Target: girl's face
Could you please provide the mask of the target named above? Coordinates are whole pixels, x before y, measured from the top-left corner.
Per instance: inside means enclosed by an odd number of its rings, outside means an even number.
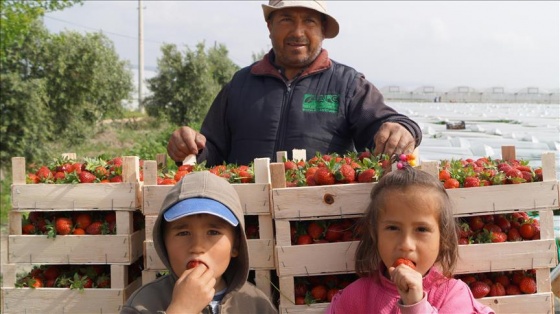
[[[221,279],[222,274],[226,271],[232,257],[236,257],[238,253],[235,240],[236,234],[235,228],[224,220],[213,215],[205,214],[199,214],[181,218],[172,222],[167,223],[164,236],[165,244],[173,271],[179,276],[185,271],[189,261],[198,261],[206,265],[209,269],[213,270],[216,280],[216,289],[217,291],[225,287],[225,283]]]
[[[378,243],[378,249],[381,259],[387,268],[391,267],[397,258],[406,258],[416,263],[416,270],[423,275],[433,266],[439,254],[440,244],[439,212],[438,207],[440,201],[436,193],[423,188],[413,187],[402,190],[389,190],[383,193],[382,207],[379,212],[377,229]]]

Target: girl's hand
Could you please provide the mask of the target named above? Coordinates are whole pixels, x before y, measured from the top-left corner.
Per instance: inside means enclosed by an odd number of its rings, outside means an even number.
[[[396,285],[403,304],[406,305],[410,305],[415,304],[422,300],[423,296],[422,275],[418,272],[410,267],[404,264],[394,267],[390,267],[388,270],[392,281]]]
[[[203,264],[200,264],[195,267],[184,271],[175,284],[173,291],[172,299],[170,304],[166,311],[167,314],[178,313],[200,313],[210,302],[214,296],[215,292],[214,287],[216,283],[216,279],[214,277],[214,272]]]

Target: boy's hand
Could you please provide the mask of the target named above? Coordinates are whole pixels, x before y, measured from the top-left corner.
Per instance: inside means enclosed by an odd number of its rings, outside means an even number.
[[[406,263],[400,263],[389,268],[389,273],[392,281],[396,285],[403,304],[406,305],[411,305],[417,303],[422,300],[423,296],[422,275],[413,268]]]
[[[166,311],[167,314],[178,313],[200,313],[210,302],[214,296],[215,292],[214,287],[216,283],[216,279],[214,277],[214,272],[201,263],[195,267],[184,271],[175,284],[173,291],[172,299],[170,304]]]

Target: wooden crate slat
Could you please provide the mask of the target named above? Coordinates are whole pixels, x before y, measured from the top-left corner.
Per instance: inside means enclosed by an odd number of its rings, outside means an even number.
[[[239,195],[243,210],[245,215],[270,214],[270,184],[256,183],[254,184],[232,184],[232,185]],[[142,210],[145,215],[158,215],[166,195],[172,187],[171,185],[143,185],[143,203]]]
[[[454,205],[454,215],[485,213],[495,213],[514,210],[537,210],[558,208],[558,181],[545,181],[545,182],[499,185],[483,187],[469,188],[451,189],[447,191]]]
[[[38,184],[12,185],[12,205],[14,210],[43,209],[102,209],[106,210],[113,209],[122,209],[131,210],[139,208],[140,203],[137,197],[137,193],[139,189],[139,183],[83,183],[81,184]]]
[[[272,193],[273,203],[274,219],[280,219],[291,218],[295,219],[322,216],[363,215],[369,203],[369,196],[372,188],[375,183],[357,183],[355,184],[343,184],[327,186],[297,187],[273,189]]]
[[[131,294],[143,284],[140,277],[124,289],[84,289],[83,291],[73,290],[66,288],[40,288],[36,289],[28,288],[2,288],[3,306],[2,313],[8,314],[12,313],[16,314],[27,313],[119,313],[123,305]]]
[[[139,230],[130,235],[73,235],[57,236],[55,239],[49,238],[45,235],[8,235],[8,257],[9,263],[54,264],[129,264],[133,262],[142,255],[142,244],[144,240],[144,230]]]
[[[553,303],[554,297],[551,292],[543,293],[496,297],[489,297],[478,299],[478,301],[490,307],[498,314],[521,313],[553,313]]]
[[[359,241],[352,241],[350,242],[344,242],[288,246],[280,246],[276,247],[277,265],[278,263],[277,272],[279,276],[302,276],[315,275],[327,273],[345,273],[354,271],[355,252]]]

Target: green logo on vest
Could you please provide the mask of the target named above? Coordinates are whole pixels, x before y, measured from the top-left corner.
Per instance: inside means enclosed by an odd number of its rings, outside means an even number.
[[[303,112],[319,112],[338,113],[339,103],[339,95],[323,95],[305,94],[303,100]]]

